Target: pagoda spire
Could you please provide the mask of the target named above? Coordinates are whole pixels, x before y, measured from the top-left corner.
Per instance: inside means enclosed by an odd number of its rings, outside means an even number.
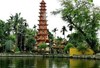
[[[48,23],[47,25],[46,14],[46,2],[45,4],[44,0],[42,0],[42,2],[40,3],[40,7],[39,11],[40,9],[39,15],[40,13],[39,18],[39,22],[38,26],[39,26],[37,37],[36,36],[37,46],[39,45],[39,44],[44,42],[47,43],[49,42],[48,35],[48,31],[47,27]]]

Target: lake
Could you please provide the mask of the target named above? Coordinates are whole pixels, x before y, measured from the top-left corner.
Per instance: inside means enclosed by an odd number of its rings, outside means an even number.
[[[49,58],[35,57],[0,57],[0,68],[100,68],[100,60],[89,60],[79,59],[75,59],[61,58]]]

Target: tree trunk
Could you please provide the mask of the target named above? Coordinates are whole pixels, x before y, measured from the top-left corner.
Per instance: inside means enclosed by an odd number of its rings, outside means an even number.
[[[93,49],[96,54],[95,46],[96,44],[93,39],[89,38],[86,34],[86,32],[85,34],[83,30],[82,32],[82,29],[73,23],[72,19],[70,18],[72,17],[67,16],[68,20],[78,31],[82,33],[85,38],[85,40],[89,45],[91,48],[92,49]]]

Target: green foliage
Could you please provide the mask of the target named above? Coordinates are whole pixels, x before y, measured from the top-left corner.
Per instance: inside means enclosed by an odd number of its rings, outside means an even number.
[[[32,51],[33,47],[34,47],[36,42],[35,37],[35,36],[37,33],[37,31],[32,29],[29,29],[29,27],[26,31],[26,47],[30,50]]]
[[[5,26],[5,22],[1,20],[0,21],[0,41],[1,45],[3,45],[7,37],[6,33],[5,29],[6,30]]]
[[[74,47],[74,45],[70,43],[69,43],[65,46],[64,51],[70,51],[68,50],[72,47]]]
[[[43,48],[44,50],[47,46],[47,44],[43,42],[44,43],[40,43],[39,46],[39,48],[42,49]]]
[[[89,2],[93,2],[93,0],[86,0]],[[79,0],[74,0],[76,2]]]
[[[18,47],[15,47],[15,53],[20,53],[20,51]]]
[[[6,31],[8,31],[8,34],[13,33],[15,35],[16,41],[15,39],[16,44],[22,52],[23,50],[23,48],[21,47],[24,47],[25,43],[26,30],[28,25],[29,24],[27,24],[25,19],[22,18],[24,17],[19,16],[22,14],[20,13],[16,13],[15,15],[11,15],[10,17],[11,18],[7,20],[8,28],[10,27],[10,29]],[[20,46],[21,44],[22,46]],[[10,32],[10,30],[11,30],[11,31]]]
[[[57,46],[61,45],[61,44],[63,40],[64,39],[60,37],[56,37],[58,38],[54,41],[57,41],[55,42]]]
[[[53,34],[48,30],[48,34],[50,34],[48,36],[50,40],[53,40],[54,38]]]
[[[76,48],[84,54],[86,50],[87,52],[88,50],[87,46],[81,44],[81,45]]]
[[[68,38],[70,39],[67,41],[73,44],[74,44],[75,47],[79,46],[81,42],[82,43],[86,43],[85,40],[84,36],[79,32],[75,32],[75,33],[70,34]]]
[[[8,51],[12,51],[13,47],[14,44],[12,40],[7,40],[5,43],[5,50]]]
[[[72,27],[77,31],[81,33],[82,36],[83,34],[84,38],[84,39],[95,52],[95,49],[94,48],[98,45],[97,34],[96,32],[99,30],[100,26],[100,11],[99,7],[95,7],[91,1],[93,0],[90,1],[91,0],[85,1],[87,0],[75,0],[73,3],[73,0],[61,0],[62,9],[56,10],[58,11],[53,11],[54,15],[55,14],[61,13],[62,17],[62,18],[65,22],[66,20],[69,26],[70,24],[69,29],[71,25],[71,27]]]
[[[16,39],[15,35],[11,35],[7,37],[9,38],[8,39],[13,41],[15,44]]]

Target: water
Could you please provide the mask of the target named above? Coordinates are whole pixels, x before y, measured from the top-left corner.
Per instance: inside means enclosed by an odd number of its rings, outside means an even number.
[[[48,58],[34,57],[27,57],[29,58],[25,57],[8,57],[10,58],[4,57],[0,57],[0,68],[100,68],[100,60],[88,60],[78,59],[74,59],[60,58]]]

